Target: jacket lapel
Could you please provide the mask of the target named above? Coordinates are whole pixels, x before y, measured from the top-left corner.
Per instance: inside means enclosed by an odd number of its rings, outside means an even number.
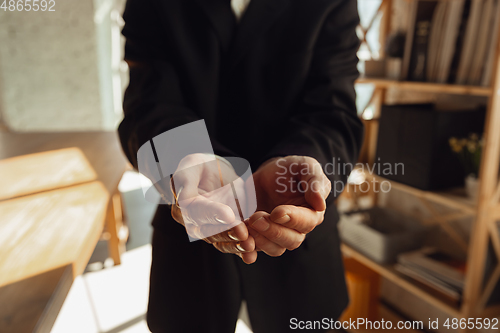
[[[210,21],[220,40],[223,49],[227,51],[229,49],[236,27],[236,20],[230,6],[230,0],[195,0],[202,8],[204,10]]]
[[[285,11],[289,4],[289,0],[251,0],[249,5],[239,24],[235,37],[232,44],[231,54],[230,58],[231,66],[235,66],[242,58],[251,47],[253,43],[269,29],[274,21]],[[205,2],[209,0],[201,0]]]

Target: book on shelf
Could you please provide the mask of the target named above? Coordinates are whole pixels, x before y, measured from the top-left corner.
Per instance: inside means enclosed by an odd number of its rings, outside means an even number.
[[[437,4],[432,17],[429,41],[427,53],[427,58],[426,77],[427,81],[434,82],[436,81],[436,77],[438,65],[437,60],[439,58],[441,50],[440,46],[443,42],[444,34],[442,33],[444,28],[445,18],[447,6],[447,2],[443,1],[439,1]]]
[[[412,50],[408,60],[408,80],[425,81],[426,77],[427,55],[432,17],[438,1],[416,1],[416,6],[415,8],[413,36],[409,41],[412,45],[407,47]]]
[[[456,83],[457,79],[458,68],[460,63],[461,55],[461,51],[463,47],[465,38],[467,23],[470,13],[472,0],[466,0],[463,7],[462,14],[460,19],[460,23],[458,29],[458,35],[456,39],[455,47],[454,52],[452,59],[449,76],[448,77],[448,83]]]
[[[468,84],[473,85],[478,85],[480,82],[481,70],[485,61],[487,45],[491,43],[487,38],[492,36],[488,33],[492,30],[492,26],[491,22],[493,21],[492,13],[494,13],[494,6],[497,1],[493,0],[484,0],[483,7],[479,29],[474,48],[473,57],[470,70],[468,76]]]
[[[405,48],[403,57],[401,74],[402,79],[413,81],[425,81],[430,82],[489,86],[491,82],[495,51],[499,37],[498,33],[500,22],[500,0],[456,0],[452,1],[438,0],[412,0],[410,7],[408,28],[406,34]]]
[[[471,62],[474,52],[474,44],[476,40],[478,33],[479,24],[481,20],[481,14],[482,4],[483,0],[476,0],[471,3],[469,16],[466,25],[466,29],[464,39],[461,50],[457,50],[457,52],[460,52],[460,61],[457,73],[456,79],[456,83],[461,84],[467,84],[467,76],[469,72],[471,66]]]
[[[410,64],[410,58],[412,50],[413,40],[414,35],[415,31],[415,25],[417,9],[418,4],[420,0],[412,0],[409,9],[409,21],[407,30],[406,35],[404,51],[403,55],[401,75],[403,79],[408,79],[409,68]]]
[[[443,42],[440,46],[442,50],[439,60],[437,58],[438,64],[436,82],[441,83],[446,83],[449,77],[451,65],[455,49],[464,4],[464,0],[457,0],[455,1],[447,1],[447,14],[445,18],[445,26],[443,32],[444,35]]]
[[[497,46],[495,42],[489,44],[489,48],[487,52],[486,61],[484,67],[482,80],[481,85],[484,86],[490,86],[493,73],[494,55],[495,57],[496,46]],[[496,6],[496,10],[494,15],[494,19],[492,23],[493,27],[491,31],[491,36],[490,40],[499,42],[500,35],[499,37],[500,23],[500,1],[497,1]]]
[[[444,283],[430,274],[412,269],[400,264],[396,264],[394,268],[397,271],[421,283],[426,286],[436,290],[454,301],[460,301],[461,297],[461,292],[450,286]]]
[[[398,264],[394,267],[397,271],[414,279],[423,284],[444,294],[448,297],[456,301],[460,300],[465,283],[465,262],[454,258],[434,248],[427,247],[416,251],[402,254],[398,256]]]

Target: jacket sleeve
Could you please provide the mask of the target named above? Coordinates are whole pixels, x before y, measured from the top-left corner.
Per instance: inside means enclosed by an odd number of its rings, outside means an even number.
[[[143,144],[157,135],[174,128],[201,119],[195,111],[187,107],[183,96],[179,77],[168,50],[166,43],[165,28],[161,25],[160,8],[155,7],[159,4],[150,0],[128,0],[123,16],[125,23],[122,33],[126,37],[125,52],[125,59],[129,65],[130,71],[130,81],[125,93],[123,106],[124,112],[124,118],[119,127],[118,132],[124,152],[135,168],[137,168],[137,151]],[[224,156],[233,156],[235,155],[212,138],[211,139],[213,148],[215,153]]]
[[[359,22],[356,1],[352,0],[342,0],[328,14],[317,37],[308,74],[297,106],[287,122],[279,142],[264,159],[280,156],[293,155],[301,155],[313,157],[319,161],[333,185],[339,181],[345,183],[349,174],[340,174],[327,167],[327,163],[332,163],[336,166],[345,163],[356,163],[362,142],[363,134],[363,125],[356,112],[354,82],[358,75],[357,65],[358,61],[356,53],[359,46],[359,39],[356,34],[355,29]]]

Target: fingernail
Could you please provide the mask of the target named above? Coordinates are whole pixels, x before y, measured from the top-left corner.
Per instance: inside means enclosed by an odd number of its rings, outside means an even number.
[[[229,238],[236,241],[240,240],[236,237],[236,236],[234,232],[234,230],[230,230],[228,233]]]
[[[215,215],[214,218],[216,221],[222,224],[229,224],[229,223],[217,217],[217,215]]]
[[[279,224],[283,224],[289,222],[291,219],[289,215],[285,214],[285,215],[275,220],[274,222]]]
[[[246,252],[244,248],[242,247],[240,243],[237,243],[236,246],[237,249],[242,252]]]
[[[253,222],[252,227],[257,230],[260,231],[266,231],[269,227],[270,226],[268,222],[266,221],[264,217],[262,217]]]

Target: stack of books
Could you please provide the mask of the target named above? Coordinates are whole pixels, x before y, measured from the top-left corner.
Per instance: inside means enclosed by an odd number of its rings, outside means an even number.
[[[402,67],[402,78],[407,80],[489,86],[491,84],[496,46],[499,38],[498,34],[500,21],[500,0],[456,0],[452,1],[434,0],[413,0],[410,9],[410,19],[407,34]]]
[[[459,302],[463,291],[465,278],[465,261],[455,259],[444,253],[433,248],[425,248],[420,250],[402,254],[398,256],[398,264],[394,267],[397,271],[439,292],[454,301]]]

